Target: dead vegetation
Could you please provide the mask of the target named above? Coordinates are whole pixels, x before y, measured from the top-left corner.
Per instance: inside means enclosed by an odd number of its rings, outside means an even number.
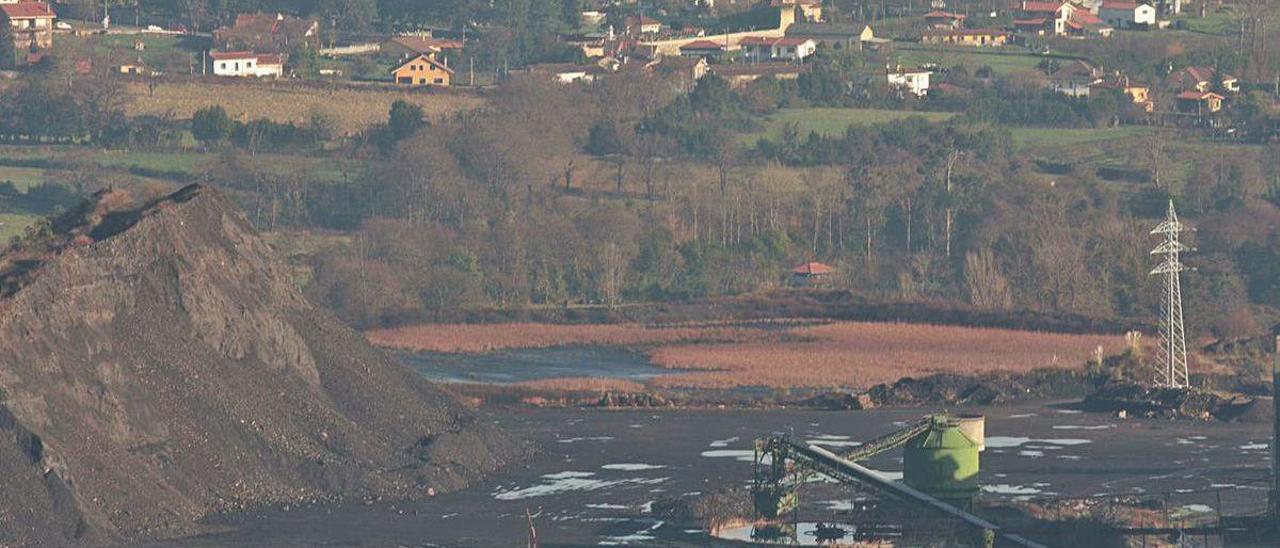
[[[785,334],[781,331],[768,332],[757,328],[713,324],[655,328],[637,324],[587,325],[569,325],[526,323],[508,323],[504,324],[428,324],[377,330],[366,332],[367,338],[375,345],[405,350],[447,352],[480,353],[513,348],[544,348],[557,346],[588,345],[630,347],[683,343],[719,343],[778,340]]]

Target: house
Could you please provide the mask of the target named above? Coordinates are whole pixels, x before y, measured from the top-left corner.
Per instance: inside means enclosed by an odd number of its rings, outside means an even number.
[[[1171,73],[1166,80],[1167,87],[1175,91],[1210,91],[1216,88],[1225,92],[1238,93],[1240,90],[1238,78],[1228,74],[1223,74],[1220,78],[1213,67],[1190,66]]]
[[[437,54],[464,49],[464,43],[455,40],[437,39],[427,36],[414,36],[395,36],[381,45],[380,50],[383,55],[391,56],[401,61],[423,54]]]
[[[851,49],[855,50],[860,46],[862,34],[871,27],[851,24],[813,23],[796,23],[786,29],[785,36],[790,38],[807,39],[812,40],[817,44],[837,50]]]
[[[660,73],[672,75],[680,82],[685,89],[691,89],[693,85],[707,74],[710,66],[706,59],[702,57],[672,56],[662,56],[657,60],[650,63],[650,68]]]
[[[719,43],[709,40],[697,40],[684,45],[679,48],[680,55],[686,57],[709,59],[719,59],[724,53],[724,47]]]
[[[1108,37],[1113,33],[1114,28],[1105,22],[1095,14],[1085,9],[1081,8],[1072,10],[1065,24],[1065,28],[1067,36],[1074,36],[1087,37],[1091,36]]]
[[[238,15],[232,26],[218,28],[213,32],[215,45],[221,50],[247,50],[280,53],[285,53],[296,47],[313,48],[319,46],[319,25],[317,21],[281,14],[255,13]]]
[[[1128,97],[1131,101],[1145,112],[1150,113],[1154,112],[1154,103],[1150,97],[1150,88],[1144,85],[1132,83],[1127,76],[1118,75],[1103,79],[1090,86],[1091,92],[1100,91],[1116,91]]]
[[[1221,110],[1224,97],[1218,94],[1212,92],[1192,91],[1183,92],[1176,96],[1176,104],[1179,111],[1183,113],[1201,115],[1215,113]]]
[[[43,2],[27,1],[8,1],[0,0],[0,23],[8,24],[12,34],[15,55],[25,58],[27,54],[38,50],[52,48],[54,22],[56,15],[49,5]],[[0,60],[0,67],[8,63],[2,62],[14,60]]]
[[[794,287],[815,287],[829,285],[834,281],[833,278],[838,273],[836,269],[828,265],[818,262],[807,262],[792,269],[789,284]]]
[[[1054,33],[1054,28],[1055,20],[1048,17],[1040,16],[1021,19],[1013,19],[1012,24],[1015,31],[1029,35],[1036,36],[1042,36]]]
[[[925,31],[921,40],[924,44],[947,45],[956,45],[980,47],[991,47],[1005,45],[1009,40],[1009,33],[996,29],[962,29],[944,30],[934,29]]]
[[[403,62],[392,70],[393,81],[398,85],[418,86],[447,87],[451,85],[454,71],[448,67],[446,63],[437,60],[433,53],[422,53]]]
[[[903,93],[909,93],[921,98],[927,95],[930,88],[931,71],[920,69],[906,69],[899,67],[895,69],[885,71],[886,81],[889,87],[898,90]]]
[[[1067,34],[1067,22],[1077,9],[1074,5],[1066,2],[1023,0],[1013,25],[1020,30],[1028,29],[1039,21],[1045,33],[1059,36]]]
[[[1104,0],[1100,5],[1097,12],[1097,16],[1108,25],[1119,29],[1152,28],[1156,26],[1156,8],[1151,5],[1131,2],[1112,0]]]
[[[739,44],[743,51],[743,55],[746,60],[752,62],[777,61],[802,61],[816,52],[816,43],[813,39],[784,37],[778,38],[749,36],[740,40]]]
[[[221,52],[214,51],[209,54],[213,64],[214,74],[218,76],[241,77],[281,77],[284,73],[284,64],[283,57],[278,54],[259,54],[247,51]]]
[[[629,34],[633,35],[655,35],[661,33],[663,29],[663,24],[659,21],[643,15],[637,16],[629,16],[624,21],[624,27]]]
[[[739,87],[762,78],[772,78],[778,80],[796,80],[806,69],[805,65],[786,63],[759,63],[753,64],[710,65],[708,72],[728,81],[731,87]]]
[[[1062,66],[1049,75],[1050,87],[1056,93],[1075,98],[1086,97],[1090,95],[1091,86],[1101,81],[1103,74],[1101,69],[1085,61],[1079,60],[1074,60]]]
[[[812,23],[819,23],[824,21],[824,10],[822,0],[772,0],[771,5],[776,8],[790,8],[799,14],[801,19],[805,22]]]
[[[960,28],[967,17],[966,15],[934,10],[924,15],[925,22],[930,28],[947,30]]]

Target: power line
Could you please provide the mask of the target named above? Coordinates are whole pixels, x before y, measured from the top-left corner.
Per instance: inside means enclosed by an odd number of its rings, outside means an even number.
[[[1162,353],[1160,354],[1161,366],[1157,371],[1155,381],[1158,385],[1184,388],[1189,386],[1180,278],[1180,274],[1187,269],[1180,259],[1180,254],[1193,250],[1179,242],[1179,235],[1184,229],[1184,225],[1179,221],[1172,200],[1170,200],[1166,220],[1149,233],[1164,236],[1164,242],[1151,251],[1151,255],[1164,255],[1164,261],[1151,271],[1150,275],[1164,275],[1165,281],[1162,293],[1160,327]]]

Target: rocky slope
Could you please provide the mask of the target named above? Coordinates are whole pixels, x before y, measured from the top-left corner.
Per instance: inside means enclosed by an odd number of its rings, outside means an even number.
[[[516,457],[523,450],[470,414],[451,397],[367,345],[360,336],[302,298],[285,269],[229,200],[211,188],[193,186],[141,206],[123,205],[119,193],[108,193],[57,220],[0,259],[0,545],[121,542],[198,533],[197,520],[211,513],[298,500],[364,497],[413,498],[456,487]]]

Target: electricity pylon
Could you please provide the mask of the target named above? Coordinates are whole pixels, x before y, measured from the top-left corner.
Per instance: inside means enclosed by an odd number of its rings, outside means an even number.
[[[1162,275],[1165,280],[1161,303],[1160,331],[1162,351],[1160,355],[1161,361],[1155,380],[1158,385],[1177,387],[1189,386],[1180,278],[1180,273],[1188,269],[1180,260],[1180,254],[1193,250],[1179,242],[1179,234],[1186,228],[1178,219],[1172,200],[1170,200],[1166,219],[1149,234],[1164,236],[1164,241],[1151,251],[1151,255],[1161,255],[1165,258],[1149,275]]]

